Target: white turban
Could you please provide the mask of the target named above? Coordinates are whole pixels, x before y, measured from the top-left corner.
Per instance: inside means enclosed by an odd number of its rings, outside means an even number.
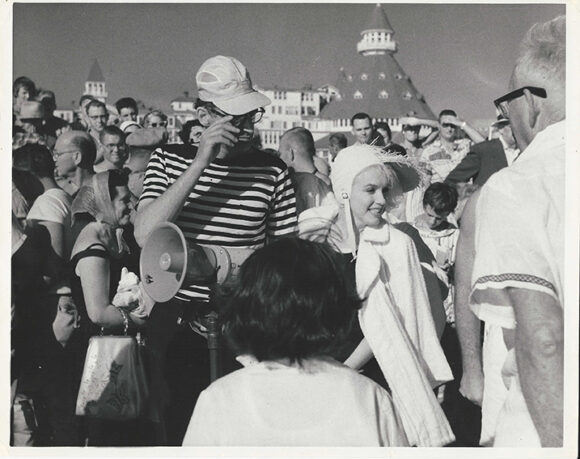
[[[350,196],[352,185],[356,176],[363,170],[369,166],[382,164],[383,162],[379,157],[381,150],[380,148],[368,145],[354,145],[341,150],[336,157],[333,163],[330,177],[336,198],[341,202],[345,199]]]

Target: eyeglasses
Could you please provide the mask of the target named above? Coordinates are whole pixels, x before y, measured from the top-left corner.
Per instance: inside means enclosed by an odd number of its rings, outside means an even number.
[[[55,160],[59,157],[65,154],[72,153],[79,151],[78,149],[73,149],[75,150],[60,151],[60,152],[55,150],[52,152],[52,156],[53,160]]]
[[[494,104],[499,113],[505,117],[509,119],[509,102],[524,95],[524,91],[527,90],[532,94],[542,98],[547,98],[547,93],[544,88],[528,86],[524,86],[509,93],[495,100],[494,99]]]
[[[264,113],[264,108],[259,108],[257,109],[242,115],[232,115],[212,107],[211,110],[217,115],[222,117],[229,116],[234,116],[230,122],[233,126],[239,126],[243,124],[249,120],[254,124],[259,122],[262,118]]]
[[[442,127],[445,128],[451,128],[455,129],[457,126],[455,124],[447,123],[442,123]]]
[[[166,127],[166,123],[165,122],[161,122],[157,123],[155,121],[154,123],[150,123],[149,126],[150,127],[154,128],[159,127]]]

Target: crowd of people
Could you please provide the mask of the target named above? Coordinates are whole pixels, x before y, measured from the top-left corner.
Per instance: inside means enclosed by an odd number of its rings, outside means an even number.
[[[510,92],[494,101],[499,114],[486,137],[450,109],[441,110],[437,120],[402,117],[400,134],[365,113],[352,114],[353,145],[342,132],[329,135],[328,158],[317,153],[311,131],[297,126],[282,135],[278,151],[262,149],[254,128],[271,100],[253,88],[247,68],[234,57],[216,56],[205,61],[196,73],[196,119],[183,124],[178,143],[167,143],[167,117],[157,109],[140,118],[136,101],[128,96],[116,101],[114,112],[101,101],[86,95],[80,99],[80,118],[70,124],[54,116],[55,95],[21,76],[13,84],[11,442],[13,446],[561,446],[563,441],[563,323],[565,96],[565,16],[532,27],[525,37],[509,83]],[[238,274],[222,283],[216,275],[188,279],[170,301],[156,303],[140,279],[139,254],[156,228],[165,222],[175,223],[190,246],[218,246],[244,260]],[[95,336],[135,336],[144,359],[148,389],[136,416],[104,415],[78,394],[88,374],[90,347]],[[134,379],[118,385],[122,365],[114,361],[102,383],[117,387],[111,410],[131,404]],[[219,354],[219,378],[211,382],[207,316],[216,313],[222,342]],[[194,263],[212,265],[207,252],[200,250]]]

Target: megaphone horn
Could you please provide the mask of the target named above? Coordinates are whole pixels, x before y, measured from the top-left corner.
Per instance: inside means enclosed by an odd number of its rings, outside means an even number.
[[[203,245],[187,242],[182,232],[174,223],[164,222],[155,228],[151,233],[142,249],[140,259],[140,272],[145,290],[149,296],[157,302],[165,302],[174,297],[182,286],[193,284],[201,285],[222,284],[232,280],[237,274],[242,263],[253,250],[249,249],[240,249],[226,248],[219,246]]]

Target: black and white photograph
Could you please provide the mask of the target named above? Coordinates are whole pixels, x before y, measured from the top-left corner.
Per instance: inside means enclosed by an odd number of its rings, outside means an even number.
[[[571,458],[578,456],[578,209],[580,157],[578,146],[578,5],[571,2],[516,3],[37,3],[21,1],[1,5],[2,53],[9,68],[2,80],[3,114],[12,106],[12,118],[0,116],[4,151],[12,150],[11,189],[3,194],[11,197],[11,250],[2,320],[4,379],[1,446],[4,454],[119,454],[216,456],[266,454],[325,456],[476,457],[493,456]]]

